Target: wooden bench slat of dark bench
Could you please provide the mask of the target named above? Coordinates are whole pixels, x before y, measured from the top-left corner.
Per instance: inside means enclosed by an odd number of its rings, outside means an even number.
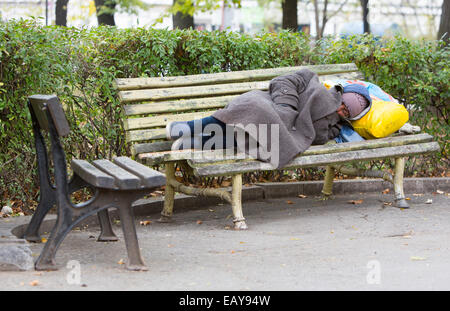
[[[142,184],[147,187],[157,187],[165,183],[165,176],[159,172],[149,168],[149,167],[140,163],[134,161],[127,157],[115,157],[112,161],[116,164],[127,171],[132,173],[140,178]]]
[[[115,178],[116,185],[122,190],[138,189],[142,186],[141,181],[139,177],[129,172],[113,163],[108,160],[93,160],[93,165],[99,169]]]
[[[299,156],[285,166],[284,169],[295,168],[300,168],[331,165],[338,164],[373,160],[396,157],[402,157],[412,155],[422,154],[434,152],[439,150],[439,144],[436,142],[429,142],[427,143],[415,144],[392,147],[388,147],[373,149],[338,152],[326,154],[303,156]],[[270,164],[255,160],[239,162],[214,164],[204,163],[196,163],[195,160],[188,160],[188,163],[193,167],[195,175],[202,176],[216,176],[225,175],[267,170],[275,169]]]
[[[131,90],[153,88],[158,88],[203,85],[237,82],[268,80],[281,75],[307,68],[315,72],[319,75],[328,74],[353,73],[359,70],[353,62],[347,64],[331,64],[307,66],[287,67],[274,68],[237,71],[221,73],[203,74],[184,76],[156,77],[148,78],[130,78],[116,79],[115,84],[116,89],[121,90]]]
[[[71,162],[71,166],[72,170],[84,180],[93,185],[100,188],[111,189],[118,189],[115,183],[115,179],[111,176],[100,170],[88,162],[84,160],[73,159]]]

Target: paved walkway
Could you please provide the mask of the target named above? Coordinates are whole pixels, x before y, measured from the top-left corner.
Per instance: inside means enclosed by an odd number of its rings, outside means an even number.
[[[99,231],[97,226],[90,226],[86,229],[71,232],[60,247],[56,260],[62,269],[55,272],[38,272],[33,270],[21,272],[0,272],[3,290],[151,290],[155,291],[180,290],[184,291],[211,290],[440,290],[450,290],[450,196],[446,193],[411,196],[411,210],[401,210],[382,203],[392,201],[392,194],[360,194],[336,196],[334,201],[321,201],[312,195],[306,198],[292,197],[244,203],[244,213],[250,229],[246,231],[234,231],[229,229],[231,222],[231,208],[225,203],[196,210],[176,211],[174,224],[163,224],[156,222],[158,215],[154,214],[138,219],[138,233],[143,256],[149,267],[148,272],[129,272],[121,263],[127,259],[120,226],[115,224],[115,231],[121,240],[114,243],[99,243],[95,241]],[[31,248],[35,257],[41,251],[42,245],[34,244]],[[361,204],[350,204],[350,200],[363,200]],[[149,220],[150,224],[143,226],[139,222]],[[431,198],[432,204],[424,203]]]

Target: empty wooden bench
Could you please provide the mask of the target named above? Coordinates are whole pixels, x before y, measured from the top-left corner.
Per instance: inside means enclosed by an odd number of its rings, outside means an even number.
[[[56,223],[35,265],[36,270],[56,270],[55,256],[58,248],[70,230],[84,219],[94,214],[98,213],[101,231],[98,241],[116,241],[117,239],[112,229],[107,208],[118,208],[129,260],[126,267],[131,270],[147,270],[140,253],[131,204],[138,199],[147,194],[153,189],[164,185],[166,181],[164,175],[142,164],[125,157],[116,157],[111,161],[102,159],[96,160],[91,163],[84,160],[75,159],[71,161],[72,177],[68,178],[65,154],[59,138],[69,135],[70,129],[58,97],[51,95],[35,95],[29,97],[29,108],[32,118],[33,127],[37,157],[40,186],[40,197],[39,204],[24,234],[24,238],[29,241],[40,242],[39,228],[45,216],[52,207],[56,205],[57,211]],[[73,192],[85,188],[91,188],[94,196],[86,202],[78,204],[72,203],[70,196]],[[54,186],[51,181],[46,144],[42,131],[49,132],[54,171]]]
[[[241,197],[243,173],[273,169],[268,163],[246,158],[238,154],[229,154],[221,150],[211,151],[195,151],[191,150],[171,151],[172,142],[165,140],[165,126],[170,121],[189,120],[196,119],[211,115],[213,111],[224,107],[229,101],[245,92],[253,90],[267,90],[271,79],[275,77],[307,68],[317,73],[322,81],[338,79],[364,79],[355,64],[336,64],[266,69],[185,76],[117,79],[115,85],[126,116],[124,123],[126,139],[130,144],[133,155],[137,160],[150,166],[164,164],[166,177],[165,201],[161,216],[161,221],[169,221],[173,213],[175,191],[193,195],[214,196],[222,198],[232,205],[234,229],[245,229],[247,226],[243,215]],[[379,177],[394,183],[396,206],[408,208],[403,191],[404,157],[437,151],[439,147],[437,143],[432,141],[432,136],[425,134],[398,136],[360,142],[313,146],[288,164],[285,168],[293,168],[323,166],[327,167],[323,191],[324,195],[331,195],[332,183],[336,170],[349,174],[362,176]],[[205,188],[201,189],[186,186],[175,179],[175,162],[198,176],[232,176],[231,193],[226,189]],[[393,176],[387,172],[373,171],[368,172],[346,167],[342,164],[368,160],[395,158],[395,172]]]

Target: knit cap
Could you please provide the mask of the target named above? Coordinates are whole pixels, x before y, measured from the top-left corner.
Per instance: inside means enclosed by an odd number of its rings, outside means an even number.
[[[349,118],[351,119],[356,117],[366,109],[371,103],[371,99],[368,90],[364,86],[357,84],[350,84],[345,86],[343,90],[342,101],[347,108],[349,112]]]

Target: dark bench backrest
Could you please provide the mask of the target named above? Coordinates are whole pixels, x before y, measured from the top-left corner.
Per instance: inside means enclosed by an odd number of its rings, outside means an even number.
[[[192,120],[210,115],[216,110],[224,107],[230,100],[243,93],[253,90],[267,90],[271,79],[278,76],[307,68],[317,73],[321,80],[348,79],[362,79],[362,75],[355,64],[335,64],[333,65],[321,65],[264,69],[184,76],[145,78],[116,79],[115,85],[119,92],[119,99],[123,106],[126,117],[124,124],[126,132],[126,139],[131,145],[132,154],[136,156],[145,153],[170,150],[172,142],[166,141],[165,134],[165,126],[170,121]]]
[[[70,128],[63,109],[61,104],[57,96],[53,95],[33,95],[28,97],[29,103],[31,107],[32,111],[29,112],[34,114],[42,130],[49,131],[49,122],[46,111],[48,109],[53,123],[59,136],[67,136],[70,132]]]

